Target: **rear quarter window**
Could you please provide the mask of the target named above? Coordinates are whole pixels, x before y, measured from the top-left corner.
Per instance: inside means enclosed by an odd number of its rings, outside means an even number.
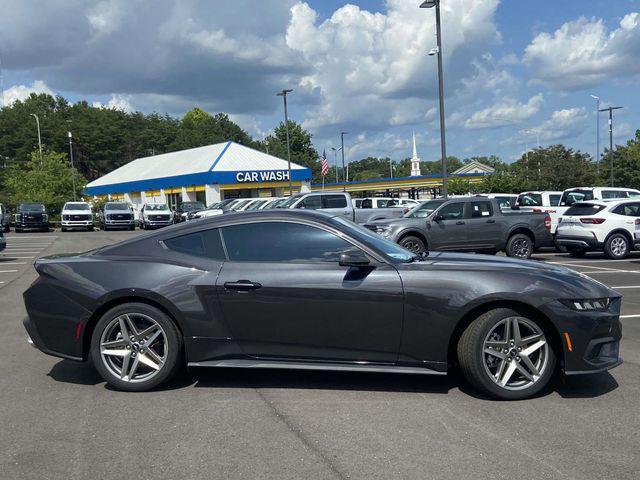
[[[226,258],[220,235],[219,229],[211,229],[180,236],[162,241],[168,249],[184,254],[224,261]]]
[[[322,195],[322,208],[343,208],[347,207],[347,200],[345,196],[341,195]],[[367,207],[362,207],[365,208]]]

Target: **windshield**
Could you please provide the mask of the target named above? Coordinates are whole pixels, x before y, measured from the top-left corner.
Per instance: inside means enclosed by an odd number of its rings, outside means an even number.
[[[88,204],[81,202],[77,203],[66,203],[63,208],[63,210],[90,210],[90,206]]]
[[[333,217],[332,221],[338,223],[341,229],[353,237],[375,248],[394,260],[404,263],[408,263],[414,260],[415,255],[393,242],[386,239],[362,226],[356,224],[342,217]]]
[[[542,206],[542,195],[534,193],[524,193],[519,195],[517,201],[517,205],[522,206]]]
[[[18,208],[18,212],[45,212],[45,207],[43,204],[31,203],[24,203],[26,204],[21,204]]]
[[[565,191],[562,195],[560,203],[561,206],[570,206],[574,203],[582,201],[586,201],[594,199],[592,190],[572,190],[570,191]]]
[[[200,210],[205,208],[203,203],[199,202],[184,202],[186,203],[182,203],[181,207],[183,212],[185,212],[195,210]]]
[[[258,209],[268,201],[269,200],[258,200],[260,201],[256,201],[247,208],[247,210],[256,210]]]
[[[305,194],[296,194],[285,199],[275,207],[280,208],[288,208],[292,206],[295,202],[302,198]]]
[[[413,208],[403,216],[406,218],[423,218],[427,217],[440,206],[445,202],[444,198],[443,200],[433,200],[422,203]]]
[[[169,210],[168,206],[165,204],[148,204],[145,206],[145,210],[150,211],[164,211]]]
[[[128,204],[124,203],[107,203],[105,206],[105,210],[130,210],[130,206]]]

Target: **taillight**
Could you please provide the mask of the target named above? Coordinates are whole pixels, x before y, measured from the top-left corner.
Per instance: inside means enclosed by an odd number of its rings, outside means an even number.
[[[409,209],[410,208],[405,208],[407,207],[403,208],[403,214],[404,214],[408,213]]]
[[[601,224],[605,222],[605,219],[603,218],[580,218],[581,223],[588,224]]]
[[[533,208],[532,212],[533,211],[535,213],[542,213],[542,209],[537,208]]]
[[[551,217],[548,215],[546,215],[544,220],[545,224],[545,226],[549,231],[551,228]]]
[[[562,217],[559,217],[558,219],[558,223],[559,225],[562,221]]]
[[[635,219],[635,225],[640,225],[640,218],[636,218],[638,219]]]

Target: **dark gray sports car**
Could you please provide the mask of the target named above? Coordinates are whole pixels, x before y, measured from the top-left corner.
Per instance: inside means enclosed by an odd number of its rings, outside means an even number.
[[[42,258],[34,264],[39,276],[24,295],[28,316],[24,321],[31,342],[45,353],[84,362],[90,356],[107,383],[124,390],[147,390],[168,380],[186,360],[189,366],[316,369],[431,374],[443,374],[457,364],[472,384],[492,396],[511,400],[531,396],[544,387],[557,369],[566,374],[592,373],[620,365],[619,351],[621,295],[586,276],[561,267],[483,255],[446,253],[416,254],[342,218],[309,211],[273,210],[220,216],[177,225],[88,253]]]

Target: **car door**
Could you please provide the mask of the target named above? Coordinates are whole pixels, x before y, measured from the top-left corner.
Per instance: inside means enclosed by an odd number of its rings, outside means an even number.
[[[269,357],[350,361],[394,362],[397,357],[402,328],[403,292],[399,274],[393,266],[372,259],[372,267],[354,268],[339,266],[339,253],[360,250],[357,246],[325,229],[301,223],[266,221],[222,227],[222,233],[228,257],[217,280],[221,310],[233,336],[246,354],[256,357]]]
[[[454,250],[464,248],[467,243],[467,227],[465,219],[465,202],[451,202],[445,204],[433,213],[430,220],[427,224],[429,235],[428,241],[429,243],[428,248],[442,250]]]
[[[500,244],[502,240],[502,232],[501,224],[496,221],[496,216],[491,201],[480,201],[468,202],[466,206],[465,219],[467,226],[468,247],[472,248],[493,248]]]

